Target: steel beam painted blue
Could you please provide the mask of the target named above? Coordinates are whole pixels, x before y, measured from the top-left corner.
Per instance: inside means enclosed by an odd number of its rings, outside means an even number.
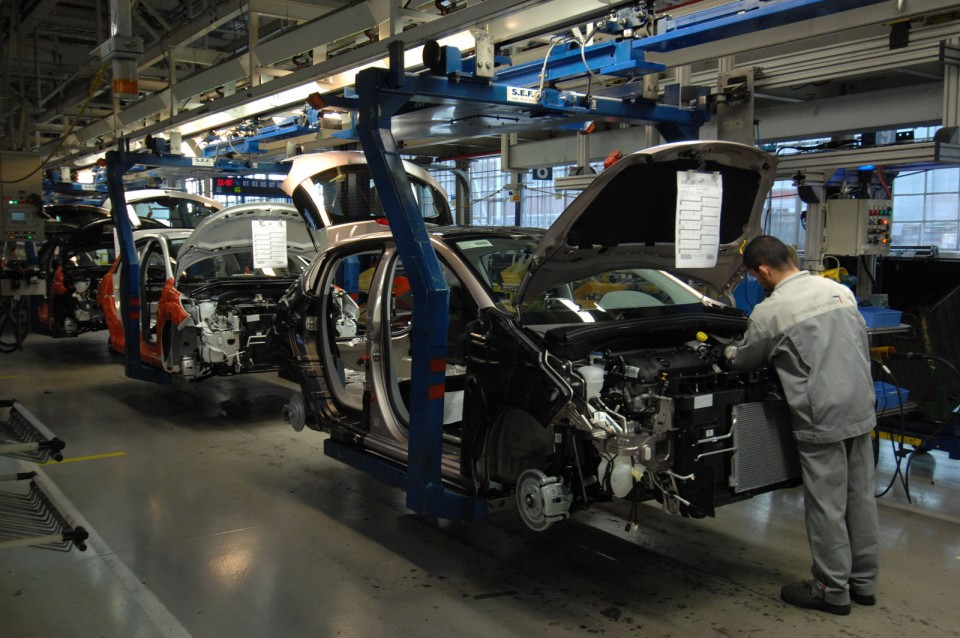
[[[171,381],[169,375],[160,370],[143,366],[140,355],[140,314],[143,310],[140,305],[140,265],[133,238],[132,224],[127,211],[123,176],[133,165],[120,151],[111,151],[106,154],[107,185],[111,204],[111,214],[119,245],[121,282],[120,297],[120,313],[124,328],[125,360],[125,375],[132,378],[162,383]]]
[[[282,140],[304,135],[317,133],[318,128],[295,125],[279,125],[264,128],[260,133],[225,142],[214,143],[204,147],[201,154],[205,157],[217,157],[221,154],[230,152],[254,154],[263,152],[258,145],[262,142]]]
[[[547,88],[542,93],[542,99],[536,102],[538,90],[503,84],[461,80],[453,82],[444,77],[410,74],[405,76],[398,87],[385,87],[380,91],[383,96],[392,96],[405,102],[415,97],[418,103],[439,105],[471,103],[478,105],[515,109],[518,114],[540,118],[548,117],[585,119],[613,122],[630,122],[657,126],[668,141],[695,139],[700,125],[710,119],[705,107],[696,110],[642,100],[630,101],[612,98],[595,97],[587,98],[584,94]],[[330,105],[357,109],[356,99],[343,97],[329,100]],[[334,134],[338,137],[349,139],[358,137],[358,131],[351,129]]]
[[[483,499],[447,492],[442,483],[441,465],[443,438],[442,430],[449,292],[439,261],[434,251],[390,127],[390,117],[407,103],[409,96],[389,91],[405,80],[401,65],[402,43],[391,43],[392,70],[368,69],[358,74],[356,85],[359,102],[359,137],[409,281],[417,309],[413,316],[411,332],[413,348],[411,381],[406,480],[406,502],[410,509],[432,517],[473,520],[483,518],[487,507]],[[385,468],[380,474],[389,474]]]
[[[324,454],[373,476],[378,479],[397,488],[404,489],[407,483],[406,474],[402,468],[386,460],[358,450],[338,441],[328,438],[324,443]]]
[[[689,25],[667,33],[637,40],[638,48],[645,51],[666,52],[714,42],[725,39],[749,35],[752,32],[826,16],[879,3],[884,0],[782,0],[778,2],[769,2],[759,8],[734,15]]]
[[[265,173],[286,174],[290,168],[290,162],[261,162],[238,160],[223,157],[215,158],[192,158],[181,156],[161,155],[145,152],[126,152],[123,157],[125,162],[129,163],[130,167],[126,172],[136,172],[150,168],[167,167],[192,168],[199,170],[214,170],[221,174],[231,173],[238,174]]]
[[[585,76],[591,71],[597,74],[629,77],[665,71],[666,65],[646,61],[643,49],[637,45],[642,40],[622,40],[608,42],[587,46],[582,54],[579,46],[570,47],[566,44],[557,45],[557,49],[563,47],[560,52],[552,53],[546,61],[546,83]],[[544,67],[543,61],[535,61],[510,67],[494,74],[495,82],[526,86],[540,84],[540,74]]]

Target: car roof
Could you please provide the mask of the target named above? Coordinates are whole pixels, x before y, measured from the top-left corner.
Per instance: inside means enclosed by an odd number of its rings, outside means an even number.
[[[217,201],[208,197],[202,195],[171,189],[139,189],[125,192],[124,196],[127,204],[133,204],[140,201],[163,197],[171,197],[179,199],[197,202],[218,210],[224,208],[224,205]],[[109,197],[102,202],[101,206],[108,211],[112,209],[112,203]]]

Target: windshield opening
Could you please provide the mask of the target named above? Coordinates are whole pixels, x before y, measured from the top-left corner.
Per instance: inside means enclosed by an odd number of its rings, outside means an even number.
[[[315,213],[323,212],[331,225],[385,218],[386,214],[368,166],[364,164],[355,164],[332,168],[315,175],[297,188],[307,189],[307,197],[293,195],[296,204]],[[409,175],[414,197],[423,219],[427,223],[442,225],[452,225],[452,215],[445,195],[438,188]],[[324,216],[317,215],[321,220]]]
[[[652,316],[675,311],[677,307],[701,303],[701,294],[666,272],[647,268],[620,268],[600,272],[563,283],[533,298],[524,301],[519,310],[521,322],[530,325],[604,322]],[[539,236],[519,235],[456,240],[454,245],[495,299],[499,308],[512,314],[517,312],[514,297],[533,256]]]
[[[200,202],[171,196],[164,196],[142,200],[128,204],[128,208],[139,218],[153,219],[169,227],[176,228],[196,228],[203,219],[215,213],[217,209],[207,206]]]
[[[252,249],[218,253],[192,263],[186,267],[179,277],[179,281],[186,283],[194,283],[214,280],[250,278],[255,277],[280,278],[296,278],[305,270],[307,262],[299,256],[293,255],[288,255],[286,265],[278,267],[255,267]]]

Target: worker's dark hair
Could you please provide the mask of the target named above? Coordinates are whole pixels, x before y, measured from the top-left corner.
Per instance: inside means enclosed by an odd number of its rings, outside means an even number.
[[[793,265],[793,257],[789,248],[781,241],[775,237],[767,235],[761,235],[749,242],[743,251],[743,262],[747,269],[756,270],[761,265],[765,265],[776,270],[783,270]]]

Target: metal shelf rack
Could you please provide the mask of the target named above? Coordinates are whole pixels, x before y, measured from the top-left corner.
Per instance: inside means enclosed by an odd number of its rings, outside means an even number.
[[[35,471],[20,471],[7,474],[0,474],[0,549],[28,546],[68,552],[73,546],[84,552],[89,534],[82,526],[74,526],[44,486],[42,477]],[[0,455],[37,464],[50,460],[61,461],[64,442],[55,436],[28,410],[16,400],[0,400],[0,409],[9,409],[6,421],[0,421]]]

